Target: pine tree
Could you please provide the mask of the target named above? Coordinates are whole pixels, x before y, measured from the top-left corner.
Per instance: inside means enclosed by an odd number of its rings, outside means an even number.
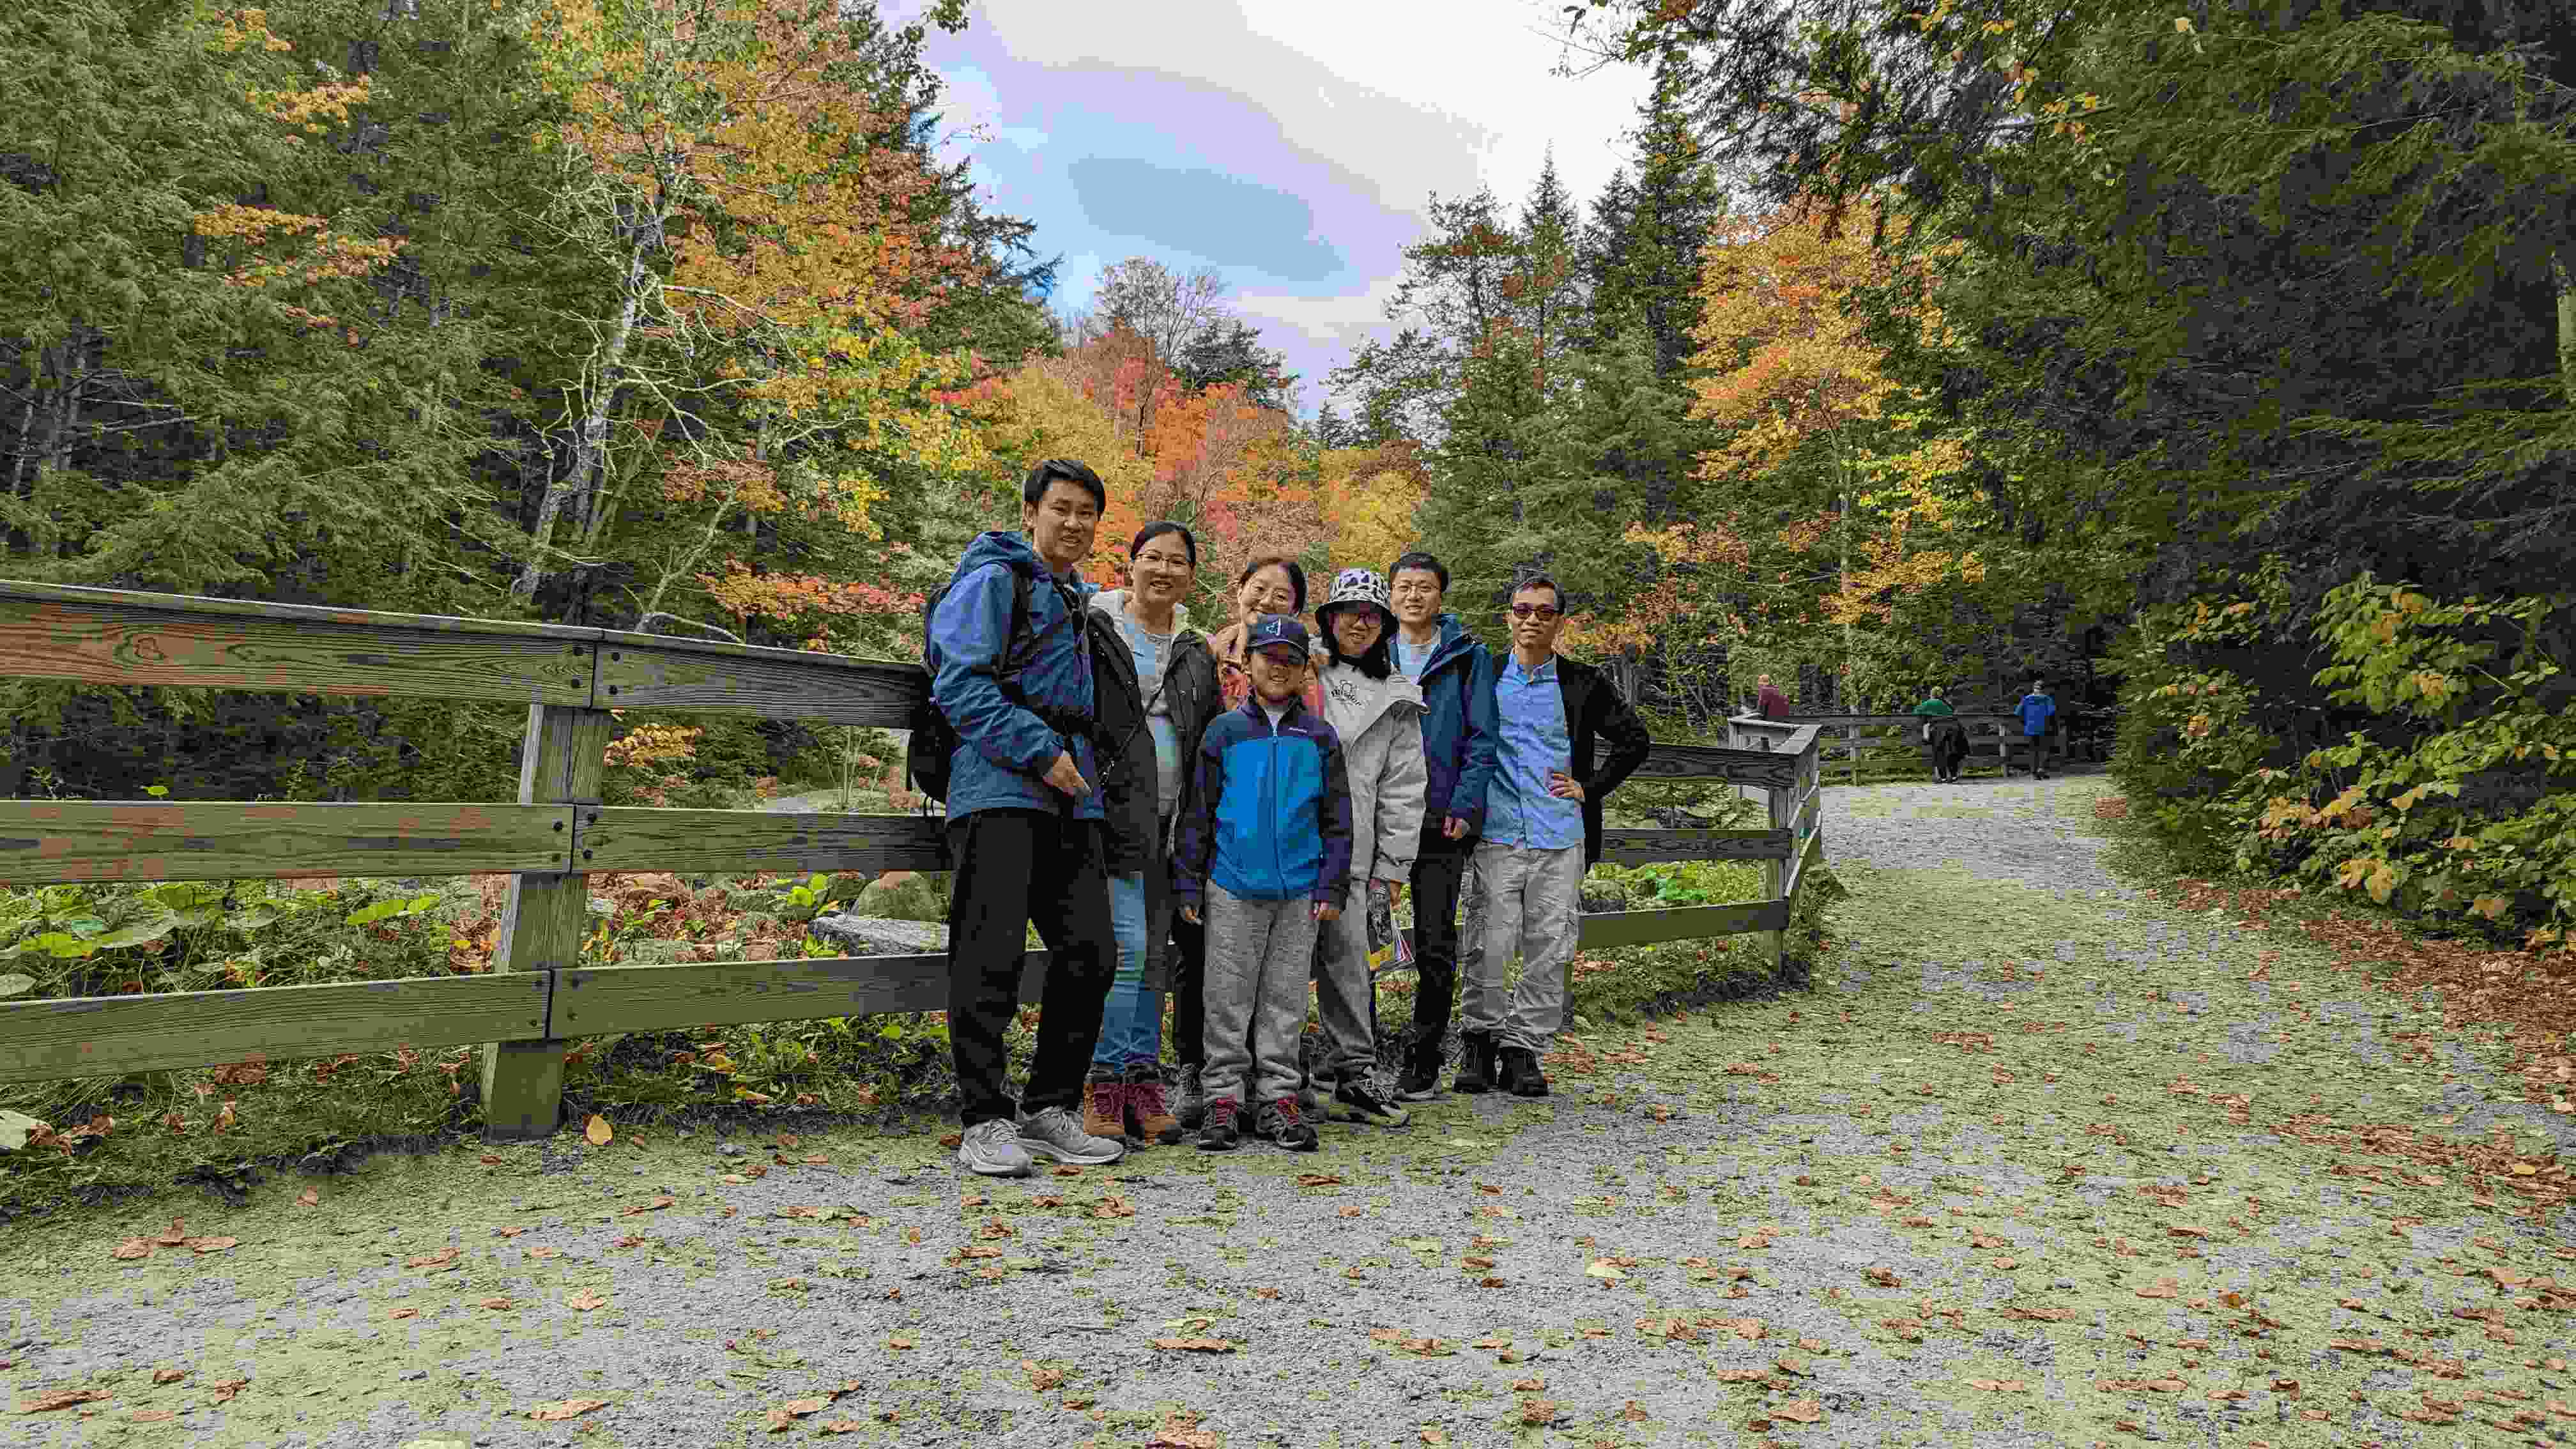
[[[1680,374],[1694,346],[1691,335],[1699,316],[1696,290],[1700,253],[1726,209],[1726,195],[1688,111],[1690,77],[1682,64],[1669,54],[1658,59],[1651,91],[1639,110],[1634,181],[1623,169],[1596,204],[1591,245],[1596,280],[1592,306],[1605,335],[1616,330],[1632,313],[1652,337],[1658,375],[1670,380]]]

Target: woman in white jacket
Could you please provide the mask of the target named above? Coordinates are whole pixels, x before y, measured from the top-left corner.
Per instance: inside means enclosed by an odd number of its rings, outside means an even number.
[[[1389,642],[1396,626],[1386,579],[1371,570],[1349,569],[1337,575],[1330,598],[1316,611],[1323,639],[1317,658],[1326,717],[1343,744],[1354,836],[1349,895],[1339,918],[1325,926],[1324,965],[1317,984],[1324,1052],[1316,1084],[1333,1083],[1328,1118],[1390,1127],[1405,1125],[1409,1115],[1369,1085],[1376,1062],[1374,987],[1368,960],[1370,909],[1382,900],[1390,907],[1410,875],[1424,811],[1427,779],[1421,724],[1424,706],[1418,686],[1393,670]]]

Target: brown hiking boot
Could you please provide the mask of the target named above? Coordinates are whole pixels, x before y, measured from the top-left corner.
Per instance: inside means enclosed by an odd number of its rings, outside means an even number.
[[[1130,1068],[1125,1079],[1125,1119],[1129,1135],[1139,1141],[1175,1145],[1183,1139],[1182,1124],[1166,1107],[1160,1071],[1155,1065],[1140,1063]]]
[[[1087,1086],[1082,1130],[1088,1135],[1119,1142],[1126,1138],[1126,1104],[1128,1088],[1120,1078],[1102,1068],[1095,1068]]]

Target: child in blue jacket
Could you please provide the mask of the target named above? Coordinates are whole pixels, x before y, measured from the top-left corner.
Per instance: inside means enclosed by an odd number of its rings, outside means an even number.
[[[1174,854],[1174,894],[1186,919],[1207,925],[1204,985],[1205,1115],[1197,1145],[1211,1152],[1235,1147],[1246,1086],[1258,1092],[1258,1133],[1288,1150],[1313,1151],[1319,1140],[1298,1107],[1298,1040],[1307,1012],[1309,962],[1319,924],[1339,917],[1352,855],[1352,819],[1341,741],[1324,718],[1305,710],[1300,698],[1309,656],[1306,630],[1293,616],[1269,614],[1252,621],[1246,659],[1253,689],[1243,705],[1212,720],[1203,734]]]

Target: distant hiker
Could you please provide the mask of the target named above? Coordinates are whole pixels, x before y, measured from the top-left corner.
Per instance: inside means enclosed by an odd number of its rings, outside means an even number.
[[[2019,702],[2016,708],[2022,730],[2028,767],[2034,780],[2047,778],[2048,734],[2056,709],[2054,699],[2042,690],[2043,680],[2035,678],[2030,682],[2029,691]]]
[[[1099,670],[1101,736],[1116,757],[1103,782],[1109,907],[1118,955],[1090,1073],[1083,1128],[1093,1136],[1142,1143],[1179,1143],[1184,1126],[1165,1103],[1161,1063],[1165,985],[1171,991],[1184,1093],[1193,1092],[1199,1074],[1203,929],[1194,923],[1173,924],[1169,844],[1190,760],[1210,719],[1220,709],[1215,657],[1179,602],[1193,587],[1197,560],[1194,535],[1178,522],[1148,522],[1131,541],[1127,587],[1093,595],[1090,618]]]
[[[1485,646],[1469,635],[1456,614],[1442,611],[1450,573],[1432,553],[1413,551],[1400,556],[1390,569],[1391,604],[1399,626],[1391,650],[1396,672],[1418,683],[1425,705],[1422,728],[1426,778],[1421,834],[1413,856],[1414,940],[1417,979],[1410,1047],[1396,1087],[1399,1101],[1434,1100],[1457,985],[1462,939],[1459,921],[1461,891],[1485,816],[1488,783],[1495,767],[1498,728],[1494,713],[1494,661]],[[1469,910],[1467,933],[1479,931],[1477,913]]]
[[[1312,1151],[1318,1139],[1298,1107],[1298,1041],[1307,1010],[1311,954],[1318,927],[1337,918],[1347,890],[1352,848],[1350,800],[1341,742],[1326,719],[1305,710],[1298,696],[1311,669],[1304,626],[1287,614],[1265,614],[1249,622],[1247,668],[1251,693],[1245,704],[1214,719],[1202,739],[1175,849],[1173,886],[1185,919],[1205,921],[1208,944],[1204,1039],[1206,1105],[1197,1144],[1204,1150],[1230,1150],[1240,1138],[1238,1115],[1247,1099],[1260,1103],[1255,1130],[1284,1149]]]
[[[1927,698],[1914,707],[1913,713],[1921,722],[1921,737],[1927,761],[1931,763],[1936,780],[1945,782],[1952,777],[1952,771],[1943,765],[1935,739],[1936,726],[1940,720],[1954,718],[1955,710],[1943,697],[1942,689],[1934,685],[1930,690]]]
[[[1342,743],[1349,795],[1352,836],[1349,886],[1339,918],[1323,926],[1327,954],[1316,997],[1325,1048],[1316,1078],[1329,1119],[1390,1127],[1406,1125],[1409,1113],[1378,1096],[1369,1081],[1376,1065],[1376,1011],[1370,935],[1370,918],[1382,909],[1390,913],[1412,871],[1423,829],[1426,782],[1421,691],[1411,678],[1395,672],[1389,642],[1396,625],[1385,580],[1370,569],[1347,569],[1336,576],[1330,598],[1317,611],[1324,644],[1322,680],[1327,718]]]
[[[1971,747],[1965,726],[1953,716],[1933,720],[1928,727],[1931,733],[1928,747],[1937,781],[1955,784],[1961,777],[1961,770]]]
[[[1301,565],[1286,556],[1272,555],[1253,558],[1236,578],[1237,622],[1211,636],[1209,641],[1217,659],[1224,706],[1239,708],[1252,693],[1245,642],[1253,622],[1266,614],[1301,615],[1306,611],[1307,579]],[[1301,699],[1309,713],[1321,713],[1323,706],[1319,682],[1310,664],[1301,678]]]
[[[1563,590],[1546,576],[1533,576],[1516,587],[1510,603],[1513,649],[1500,666],[1494,686],[1499,745],[1496,771],[1488,791],[1486,826],[1473,860],[1483,900],[1483,945],[1464,983],[1461,1011],[1465,1034],[1456,1090],[1475,1094],[1496,1086],[1522,1096],[1545,1096],[1550,1088],[1539,1063],[1564,1021],[1569,972],[1580,924],[1579,893],[1585,870],[1601,853],[1603,800],[1644,762],[1652,742],[1635,713],[1601,671],[1553,652],[1563,621]],[[1519,987],[1505,1002],[1504,978],[1516,952],[1524,961]]]
[[[1775,687],[1768,673],[1759,676],[1756,712],[1761,718],[1786,721],[1790,714],[1790,706],[1787,697]]]
[[[1063,1163],[1102,1164],[1121,1158],[1123,1144],[1086,1133],[1074,1111],[1101,1023],[1113,941],[1101,836],[1102,804],[1094,789],[1094,682],[1075,567],[1091,548],[1106,491],[1096,472],[1077,462],[1050,458],[1030,470],[1023,485],[1023,532],[987,531],[970,543],[928,621],[925,652],[934,702],[960,740],[951,757],[946,794],[948,847],[956,868],[950,913],[948,1025],[961,1098],[959,1164],[986,1176],[1028,1175],[1038,1155]],[[1033,922],[1051,954],[1028,1084],[1015,1108],[1008,1090],[1006,1032],[1017,1010],[1026,932]]]

